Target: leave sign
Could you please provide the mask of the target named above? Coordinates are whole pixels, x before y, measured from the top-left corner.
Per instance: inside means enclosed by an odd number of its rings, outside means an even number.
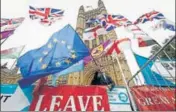
[[[30,111],[109,111],[109,105],[107,91],[105,87],[101,86],[68,86],[64,85],[66,86],[51,87],[47,86],[42,87],[38,95],[35,95],[33,99],[32,103],[30,107]]]

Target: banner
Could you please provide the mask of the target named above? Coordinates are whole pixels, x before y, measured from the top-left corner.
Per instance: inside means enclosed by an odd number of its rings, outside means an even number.
[[[176,104],[175,100],[176,101],[175,97],[176,89],[174,88],[167,88],[162,87],[162,88],[151,86],[134,86],[136,87],[132,87],[131,89],[134,99],[139,110],[140,111],[174,111],[176,108]]]
[[[110,110],[109,107],[107,91],[105,87],[101,86],[69,86],[66,85],[62,86],[54,87],[44,86],[42,87],[39,94],[34,96],[32,103],[29,110],[32,111],[108,111]]]
[[[10,99],[14,92],[15,92],[17,85],[1,85],[1,97],[0,98],[1,102],[1,106],[2,108],[5,102],[6,104],[6,101]]]
[[[112,91],[108,91],[107,94],[108,92],[108,96],[110,108],[111,111],[132,111],[130,104],[130,103],[127,91],[125,87],[114,87]]]
[[[22,95],[22,93],[16,94],[14,93],[18,93],[16,91],[18,87],[18,85],[16,84],[1,84],[1,98],[0,96],[1,104],[1,111],[28,111],[29,109],[29,105],[27,105],[25,104],[25,100],[24,95]],[[28,99],[28,100],[32,100],[32,96],[29,95],[31,94],[33,90],[33,86],[32,86],[29,88],[24,90],[23,89],[23,94],[25,94]]]
[[[174,61],[169,61],[159,60],[161,61],[157,60],[153,63],[155,64],[151,67],[151,70],[157,73],[162,75],[164,77],[170,79],[168,78],[173,79],[172,77],[176,78],[175,77],[175,71],[176,73],[175,69],[176,63],[175,65],[176,62]],[[174,79],[173,82],[174,83],[175,83]]]

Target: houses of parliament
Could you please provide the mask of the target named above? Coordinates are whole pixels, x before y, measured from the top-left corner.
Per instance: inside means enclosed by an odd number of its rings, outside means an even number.
[[[85,66],[84,71],[79,72],[75,72],[64,76],[60,76],[57,80],[56,85],[66,84],[69,85],[90,85],[93,79],[95,71],[99,70],[98,69],[98,68],[92,60],[92,62]],[[98,3],[98,8],[86,11],[85,12],[84,6],[80,6],[79,11],[78,9],[77,21],[76,30],[80,36],[82,38],[83,38],[83,34],[85,29],[91,27],[95,26],[96,24],[89,25],[85,22],[89,19],[94,18],[98,15],[103,14],[107,14],[107,11],[105,6],[102,0],[99,0]],[[111,56],[104,56],[95,60],[99,65],[105,69],[106,74],[110,76],[115,83],[116,85],[120,85],[121,86],[125,85],[120,69],[119,65],[116,59]],[[5,70],[1,70],[1,84],[16,84],[21,77],[21,75],[19,74],[17,74],[17,68],[15,68],[11,71]],[[114,39],[118,38],[118,33],[117,35],[115,31],[110,31],[112,32],[109,32],[105,35],[99,35],[98,38],[97,38],[93,40],[85,40],[84,42],[89,49],[93,48],[97,46],[101,43],[104,42],[109,39],[114,38]],[[128,66],[123,53],[122,53],[117,56],[120,63],[121,68],[125,75],[126,80],[128,80],[131,76],[131,74]],[[48,82],[50,85],[52,78],[52,77],[50,74],[48,78]]]

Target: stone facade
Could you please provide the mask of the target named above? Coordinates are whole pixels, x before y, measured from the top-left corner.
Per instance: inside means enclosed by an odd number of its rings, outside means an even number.
[[[16,84],[18,81],[19,80],[21,79],[21,74],[17,74],[18,68],[15,67],[13,70],[10,70],[6,68],[2,69],[1,70],[1,84]]]

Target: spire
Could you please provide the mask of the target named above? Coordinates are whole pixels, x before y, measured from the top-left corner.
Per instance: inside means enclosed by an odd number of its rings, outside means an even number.
[[[98,6],[101,14],[107,14],[107,13],[106,9],[102,0],[99,0],[98,2]]]
[[[79,11],[80,12],[84,12],[84,7],[82,6],[84,5],[80,6]]]
[[[85,24],[84,26],[85,21],[84,12],[85,14],[83,5],[81,6],[80,6],[77,19],[77,23],[76,30],[81,37],[83,34],[84,28]]]
[[[102,0],[99,0],[98,3],[98,7],[100,7],[104,6],[104,4]]]

